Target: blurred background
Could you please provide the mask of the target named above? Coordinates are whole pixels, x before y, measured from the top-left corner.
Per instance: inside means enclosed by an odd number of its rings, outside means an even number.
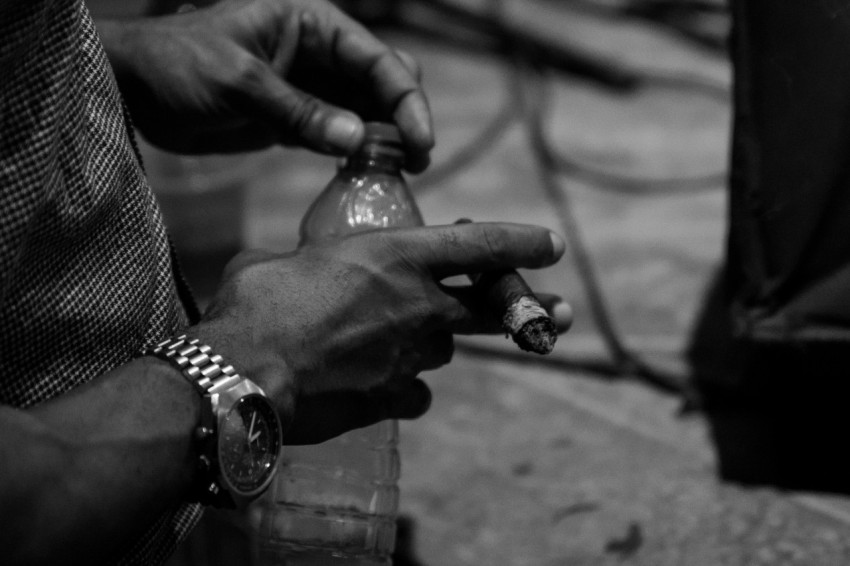
[[[428,224],[450,223],[461,217],[536,223],[566,235],[569,251],[556,267],[524,274],[536,289],[559,293],[575,308],[576,324],[545,359],[520,352],[505,337],[459,338],[454,363],[425,377],[435,393],[431,411],[419,421],[402,423],[402,517],[396,565],[657,565],[850,564],[850,505],[842,495],[782,489],[751,474],[745,482],[725,474],[736,445],[718,446],[717,424],[704,416],[694,392],[691,342],[724,253],[727,160],[730,128],[730,69],[726,46],[730,22],[723,0],[346,0],[337,3],[390,44],[413,54],[422,65],[438,138],[431,169],[409,181]],[[280,147],[255,154],[191,158],[169,155],[143,144],[147,172],[160,198],[187,274],[202,304],[214,288],[222,263],[239,248],[262,247],[284,251],[295,247],[299,219],[334,172],[334,159]],[[126,17],[179,10],[181,1],[88,0],[95,17]],[[202,526],[182,558],[203,564],[228,551],[228,542]],[[201,234],[195,226],[211,214],[228,218],[227,230]]]

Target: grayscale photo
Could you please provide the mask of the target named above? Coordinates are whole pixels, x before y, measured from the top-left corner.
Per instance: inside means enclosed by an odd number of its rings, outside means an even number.
[[[850,0],[0,0],[0,563],[10,566],[99,565],[178,566],[850,566],[850,189]]]

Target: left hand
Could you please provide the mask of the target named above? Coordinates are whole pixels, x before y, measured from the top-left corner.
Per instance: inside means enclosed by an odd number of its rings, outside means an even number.
[[[363,137],[363,119],[395,122],[399,126],[407,151],[407,170],[420,173],[429,163],[428,153],[434,144],[430,111],[420,83],[420,68],[410,56],[390,48],[326,0],[227,0],[207,8],[181,14],[123,22],[99,22],[98,26],[124,96],[139,129],[148,140],[164,149],[185,153],[231,152],[258,149],[277,143],[303,147],[329,155],[346,155],[356,150]]]
[[[416,376],[450,362],[453,350],[453,335],[503,331],[499,319],[479,289],[471,285],[444,285],[446,277],[510,268],[538,268],[554,264],[564,252],[564,241],[543,227],[501,223],[473,223],[458,225],[384,229],[305,245],[288,254],[276,254],[259,250],[241,252],[226,267],[220,286],[200,323],[188,331],[216,350],[265,391],[286,423],[286,442],[294,444],[320,442],[344,432],[390,418],[414,418],[424,413],[430,401],[428,386]],[[548,306],[563,329],[568,325],[569,308],[553,296]]]

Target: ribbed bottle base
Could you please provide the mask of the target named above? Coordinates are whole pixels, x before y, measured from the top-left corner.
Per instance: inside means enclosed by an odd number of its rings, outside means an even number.
[[[295,505],[277,504],[265,507],[261,523],[262,547],[287,559],[286,565],[297,556],[300,561],[293,564],[312,564],[322,556],[332,564],[390,565],[389,558],[395,547],[396,522],[392,516],[371,515],[333,507],[318,508]]]

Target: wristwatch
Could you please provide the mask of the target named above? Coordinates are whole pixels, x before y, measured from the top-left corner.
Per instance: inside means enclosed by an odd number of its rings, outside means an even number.
[[[266,489],[274,476],[281,453],[282,439],[282,427],[277,413],[261,388],[248,379],[241,376],[217,354],[213,354],[209,346],[201,344],[198,339],[182,335],[163,342],[142,354],[152,355],[169,362],[180,370],[202,396],[201,420],[195,431],[195,439],[198,444],[198,480],[194,499],[203,504],[228,508],[243,507]]]

